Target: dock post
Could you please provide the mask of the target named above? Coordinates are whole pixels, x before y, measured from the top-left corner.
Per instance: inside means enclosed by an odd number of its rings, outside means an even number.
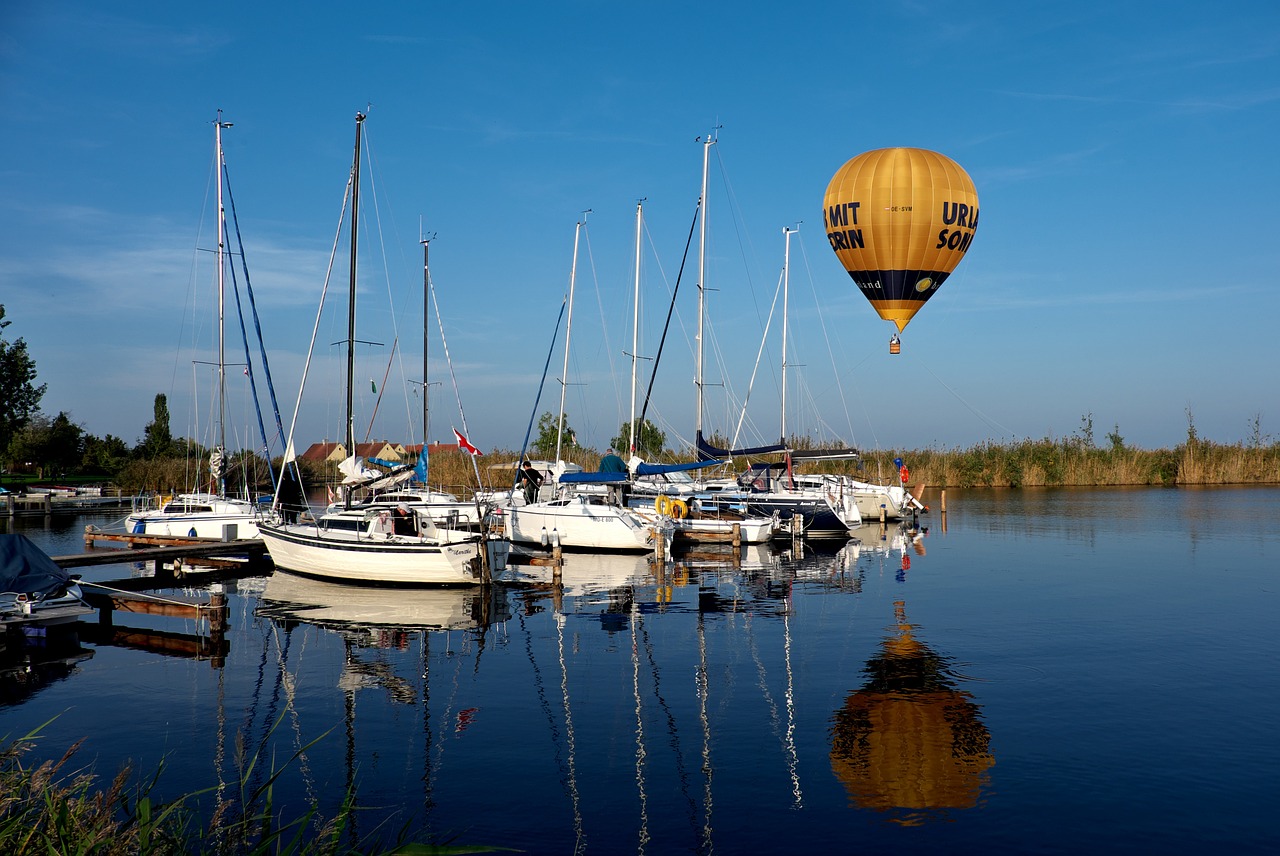
[[[732,543],[733,547],[738,548],[742,545],[741,533],[741,524],[736,522],[732,524]]]
[[[15,515],[15,502],[13,494],[6,494],[0,498],[3,502],[5,507],[7,516],[12,517]]]
[[[227,628],[228,607],[226,594],[221,592],[214,592],[210,594],[209,609],[209,619],[210,631],[220,638]]]
[[[941,489],[940,494],[940,510],[943,515],[945,515],[947,511],[946,504],[946,491]]]
[[[52,499],[53,497],[52,492],[44,494],[43,499],[43,512],[45,516],[50,516],[52,513]]]
[[[884,525],[886,521],[886,506],[882,503],[879,507],[879,524]]]

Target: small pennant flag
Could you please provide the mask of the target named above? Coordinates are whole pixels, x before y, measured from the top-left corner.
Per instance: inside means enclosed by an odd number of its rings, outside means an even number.
[[[370,381],[372,390],[373,393],[377,393],[377,387],[375,382],[374,382],[372,378]]]
[[[453,432],[457,440],[457,443],[460,449],[472,455],[478,456],[482,454],[477,447],[472,444],[454,427]]]

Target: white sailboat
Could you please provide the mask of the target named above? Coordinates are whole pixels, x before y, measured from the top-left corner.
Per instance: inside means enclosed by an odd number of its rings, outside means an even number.
[[[673,537],[730,539],[736,531],[739,543],[750,544],[765,543],[773,538],[779,527],[779,520],[776,514],[766,516],[746,514],[745,509],[735,510],[720,504],[704,507],[691,495],[682,495],[669,478],[687,473],[687,465],[666,466],[644,463],[637,455],[636,433],[639,425],[636,412],[640,298],[641,244],[643,217],[643,199],[636,206],[635,279],[633,301],[633,330],[629,428],[630,472],[631,478],[627,488],[626,502],[632,508],[670,519]]]
[[[406,477],[408,482],[390,479],[395,482],[391,488],[371,491],[360,502],[361,507],[388,510],[407,506],[416,513],[426,516],[433,524],[447,528],[479,531],[495,505],[492,499],[477,490],[471,501],[463,501],[455,494],[430,488],[426,485],[428,469],[428,439],[430,435],[429,354],[429,308],[432,296],[429,269],[429,238],[421,241],[423,248],[423,352],[422,410],[423,444],[418,460]],[[478,467],[476,467],[477,486],[480,481]],[[331,505],[329,511],[337,510],[337,505]],[[443,325],[440,331],[443,342]],[[439,317],[437,304],[437,322]]]
[[[807,490],[790,480],[790,466],[783,464],[768,464],[754,466],[735,481],[705,482],[696,500],[698,506],[708,510],[727,507],[741,508],[751,515],[779,518],[784,529],[811,539],[848,539],[851,527],[859,524],[861,519],[855,504],[828,492]],[[714,132],[703,138],[703,158],[698,286],[698,323],[696,369],[695,452],[704,460],[731,458],[735,455],[753,455],[789,452],[785,431],[785,341],[784,348],[782,418],[782,432],[778,443],[743,449],[720,449],[707,442],[703,435],[704,339],[705,317],[707,204],[710,147],[719,141]]]
[[[558,438],[555,493],[551,498],[523,504],[516,498],[503,510],[508,538],[513,542],[572,549],[644,552],[654,550],[660,539],[670,540],[671,520],[655,515],[645,515],[627,506],[622,498],[627,474],[597,474],[568,471],[562,464],[560,442]],[[565,386],[567,378],[573,303],[579,243],[584,221],[580,220],[575,229],[574,252],[571,270],[560,407],[560,435],[563,435]]]
[[[817,474],[792,474],[790,478],[796,489],[823,494],[829,497],[831,504],[839,510],[851,527],[858,527],[863,520],[878,520],[882,514],[886,520],[897,520],[923,510],[923,504],[903,486],[865,482],[842,474],[821,473]],[[789,329],[789,272],[790,240],[795,230],[784,228],[785,240],[783,274],[783,307],[781,389],[782,437],[786,440],[787,392],[787,340]],[[821,460],[857,459],[860,455],[854,450],[835,449],[831,450],[791,450],[787,453],[793,463]]]
[[[502,543],[491,542],[479,533],[437,527],[428,514],[411,508],[403,515],[400,508],[350,506],[350,486],[365,481],[353,466],[344,507],[331,509],[314,519],[293,519],[282,509],[278,492],[270,519],[259,524],[260,533],[277,567],[322,579],[389,585],[469,585],[485,583],[488,570],[501,561]],[[364,114],[356,114],[355,154],[349,182],[351,209],[346,384],[346,448],[354,449],[353,389],[361,148]]]
[[[229,540],[258,538],[256,523],[257,508],[247,499],[227,495],[224,469],[226,442],[225,418],[226,414],[225,299],[227,248],[227,225],[224,201],[225,171],[222,130],[233,125],[222,120],[219,110],[215,127],[217,185],[217,250],[218,351],[217,370],[218,396],[216,445],[210,456],[210,490],[178,494],[161,500],[155,505],[139,505],[125,519],[126,531],[134,534],[210,538]]]

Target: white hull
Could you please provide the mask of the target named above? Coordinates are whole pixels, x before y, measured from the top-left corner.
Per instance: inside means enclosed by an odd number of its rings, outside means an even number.
[[[923,508],[905,488],[891,485],[880,485],[858,482],[851,482],[851,491],[864,521],[878,521],[883,507],[886,520],[897,520],[909,516],[913,510],[919,510]]]
[[[655,520],[651,521],[633,510],[609,504],[593,503],[587,495],[577,495],[564,499],[503,509],[509,539],[513,542],[580,549],[632,551],[649,551],[655,549],[653,536],[655,526],[665,538],[670,533],[670,524]]]
[[[247,501],[220,497],[210,494],[182,494],[164,503],[161,508],[133,512],[125,518],[125,529],[128,533],[167,537],[193,537],[234,540],[259,538],[256,508]]]
[[[475,585],[481,583],[480,541],[474,536],[467,539],[436,541],[392,534],[378,535],[347,531],[325,531],[313,524],[261,525],[260,533],[275,564],[282,568],[318,578],[387,585]]]
[[[686,518],[673,520],[673,528],[676,533],[719,535],[727,538],[731,536],[734,525],[738,525],[741,544],[758,544],[770,541],[777,531],[777,524],[772,518],[750,517],[739,521],[711,518]]]

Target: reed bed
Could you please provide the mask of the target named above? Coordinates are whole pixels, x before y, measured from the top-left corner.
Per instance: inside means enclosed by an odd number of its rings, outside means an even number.
[[[896,482],[900,477],[894,458],[901,458],[907,466],[910,485],[923,483],[936,488],[1083,486],[1142,486],[1280,484],[1280,444],[1222,444],[1195,438],[1172,449],[1142,450],[1114,442],[1110,448],[1095,448],[1074,437],[1058,441],[1050,438],[1001,444],[983,443],[967,448],[863,451],[856,461],[823,461],[801,465],[798,471],[843,473],[865,481]],[[477,482],[470,458],[463,453],[445,452],[431,458],[431,484],[469,497]],[[500,451],[477,459],[484,489],[509,489],[517,453]],[[575,448],[569,459],[589,470],[597,466],[601,455],[593,450]],[[792,438],[796,449],[813,447],[805,438]],[[688,461],[692,456],[668,454],[668,461]],[[746,462],[734,461],[739,470]]]
[[[864,450],[856,461],[822,461],[799,466],[798,472],[831,472],[879,483],[895,483],[900,477],[894,458],[900,458],[908,465],[910,485],[923,483],[934,488],[1280,484],[1280,443],[1251,441],[1226,444],[1201,439],[1191,429],[1186,442],[1172,449],[1145,450],[1129,446],[1113,434],[1110,446],[1101,448],[1079,437],[1031,439],[1005,443],[984,442],[967,448],[947,448]],[[429,486],[469,499],[478,488],[486,491],[510,489],[520,457],[516,451],[499,450],[474,458],[460,451],[445,450],[430,457]],[[171,493],[190,478],[191,465],[180,458],[132,463],[115,482],[125,492],[152,490]],[[312,490],[342,481],[335,464],[303,463],[303,479]],[[567,460],[591,471],[597,467],[602,453],[575,445],[567,454]],[[667,452],[663,462],[692,461],[691,455]],[[806,438],[791,438],[794,449],[814,448],[814,443]],[[269,478],[257,485],[258,492],[270,494]],[[742,469],[748,462],[736,459],[729,469]],[[259,471],[268,472],[264,462]]]
[[[397,828],[381,827],[358,837],[354,831],[355,793],[346,793],[333,818],[322,818],[314,807],[288,819],[274,803],[274,785],[283,769],[269,769],[265,785],[249,786],[255,769],[267,760],[260,755],[244,753],[242,741],[237,740],[236,762],[241,780],[231,796],[222,795],[221,788],[186,794],[164,804],[152,798],[164,767],[141,781],[127,765],[105,786],[91,768],[72,768],[72,762],[83,740],[69,747],[57,761],[47,760],[30,766],[25,760],[40,738],[39,729],[23,737],[0,741],[0,852],[10,856],[61,854],[97,854],[101,856],[216,856],[248,854],[287,856],[306,854],[418,854],[422,856],[491,852],[504,848],[463,844],[450,839],[437,842],[415,839],[407,825]],[[201,799],[213,796],[217,795],[210,815],[201,816]],[[304,745],[290,760],[291,764],[319,740]]]

